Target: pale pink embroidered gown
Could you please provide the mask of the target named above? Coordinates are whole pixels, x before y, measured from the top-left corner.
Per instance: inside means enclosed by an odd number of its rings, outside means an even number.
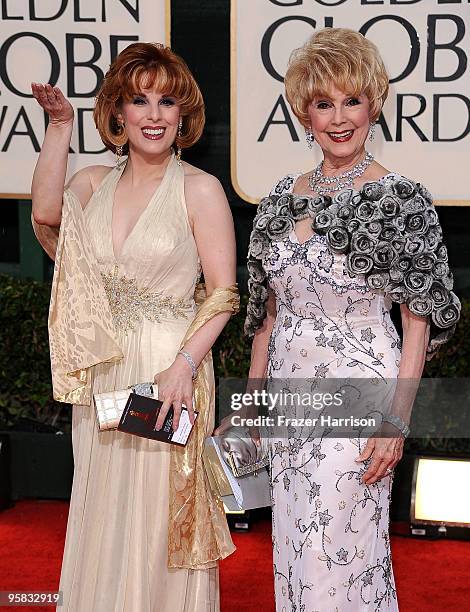
[[[365,445],[366,439],[359,435],[334,438],[334,431],[318,437],[299,433],[299,428],[271,441],[271,470],[273,505],[273,552],[277,612],[394,612],[398,610],[389,539],[389,507],[393,473],[369,486],[359,481],[371,461],[356,464],[354,460]],[[315,235],[300,244],[293,230],[288,237],[272,243],[263,261],[269,284],[276,296],[277,313],[269,347],[268,378],[286,381],[286,387],[295,393],[294,384],[316,379],[378,379],[388,385],[397,375],[401,355],[399,337],[389,315],[391,302],[378,292],[370,291],[362,278],[350,278],[345,268],[345,256],[332,253],[323,236]],[[290,193],[297,177],[289,174],[272,190],[274,195]]]

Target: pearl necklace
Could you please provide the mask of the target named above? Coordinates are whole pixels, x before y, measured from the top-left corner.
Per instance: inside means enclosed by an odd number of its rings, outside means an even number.
[[[345,188],[352,187],[354,178],[360,177],[375,158],[371,153],[367,152],[365,158],[350,170],[341,174],[333,176],[325,176],[322,171],[323,165],[323,161],[316,167],[308,178],[308,182],[311,189],[320,195],[324,195],[330,192],[334,192],[339,191]]]

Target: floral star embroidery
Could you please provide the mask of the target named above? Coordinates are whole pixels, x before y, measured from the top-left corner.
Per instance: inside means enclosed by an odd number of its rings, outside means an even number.
[[[333,338],[328,342],[328,346],[332,347],[336,355],[337,352],[344,350],[345,346],[341,337],[340,338],[337,334],[333,334]]]
[[[316,365],[314,366],[315,370],[315,376],[318,377],[326,378],[326,374],[328,373],[329,369],[328,365],[323,363],[322,363],[317,366]]]
[[[368,327],[364,329],[361,329],[361,341],[365,341],[369,343],[372,343],[373,339],[377,337],[376,336],[372,331],[371,327]]]
[[[319,513],[319,521],[320,525],[327,526],[328,526],[330,521],[333,517],[333,516],[329,514],[328,509],[324,511]]]

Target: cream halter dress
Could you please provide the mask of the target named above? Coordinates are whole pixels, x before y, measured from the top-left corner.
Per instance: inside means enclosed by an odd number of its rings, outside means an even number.
[[[170,446],[116,431],[98,432],[94,406],[73,405],[72,434],[75,468],[60,585],[64,600],[62,610],[73,612],[210,612],[219,610],[217,566],[203,570],[167,569],[167,544]],[[113,252],[112,225],[114,194],[126,163],[111,170],[90,200],[84,211],[87,233],[110,304],[115,328],[124,359],[113,363],[100,363],[92,368],[93,393],[125,388],[133,383],[153,380],[154,375],[171,365],[186,331],[195,315],[194,291],[200,272],[198,253],[188,219],[184,196],[184,172],[172,155],[163,179],[118,254]],[[86,308],[87,304],[78,299],[75,308]]]

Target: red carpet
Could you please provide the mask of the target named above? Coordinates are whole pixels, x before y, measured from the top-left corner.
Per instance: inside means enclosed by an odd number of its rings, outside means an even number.
[[[0,513],[0,590],[54,590],[58,587],[68,509],[68,503],[51,501],[28,501],[17,502],[15,507]],[[470,542],[456,541],[426,541],[392,536],[392,555],[399,599],[400,612],[468,612],[470,608]],[[238,551],[221,563],[221,612],[274,612],[271,556],[270,525],[268,521],[257,522],[250,532],[232,534]],[[52,607],[12,607],[15,610],[50,611]]]

